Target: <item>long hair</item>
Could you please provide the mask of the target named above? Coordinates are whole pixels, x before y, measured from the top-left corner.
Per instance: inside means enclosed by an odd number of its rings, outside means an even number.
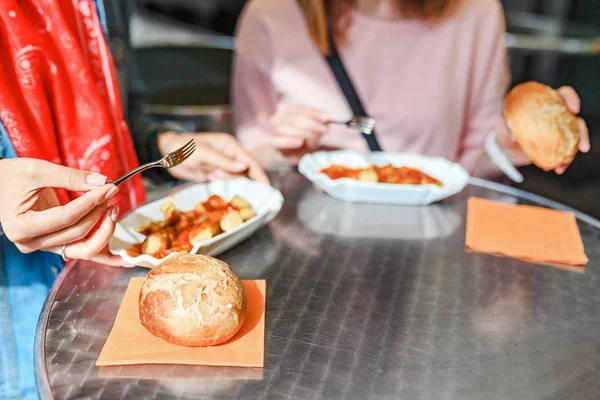
[[[355,7],[355,0],[300,0],[300,4],[305,16],[311,38],[319,50],[325,55],[329,55],[330,51],[329,35],[336,43],[341,42],[345,39],[346,33],[352,21],[352,12]],[[396,6],[402,15],[413,18],[420,18],[426,20],[432,20],[439,19],[447,15],[458,0],[396,0]]]

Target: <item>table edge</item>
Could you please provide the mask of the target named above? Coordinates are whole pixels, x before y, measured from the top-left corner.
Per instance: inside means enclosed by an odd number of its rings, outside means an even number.
[[[551,200],[545,197],[531,193],[526,191],[502,184],[478,178],[469,178],[469,184],[473,186],[484,188],[510,195],[534,202],[544,206],[558,210],[570,212],[574,214],[577,219],[590,225],[600,230],[600,220],[585,213],[556,201]]]
[[[45,348],[46,336],[46,330],[52,305],[55,299],[57,294],[69,272],[76,263],[75,259],[66,264],[53,284],[43,304],[36,328],[34,343],[34,371],[37,389],[40,399],[45,400],[54,398],[50,384],[47,369]]]
[[[45,348],[46,334],[46,329],[53,302],[62,284],[72,268],[76,263],[75,259],[66,265],[57,278],[47,296],[38,320],[35,334],[34,351],[34,370],[37,386],[38,394],[42,400],[49,399],[54,399],[51,388],[47,371]],[[469,184],[473,186],[489,189],[501,193],[513,196],[537,203],[544,206],[559,210],[566,211],[573,213],[577,219],[586,223],[600,230],[600,220],[563,204],[529,192],[502,184],[478,178],[469,178]]]

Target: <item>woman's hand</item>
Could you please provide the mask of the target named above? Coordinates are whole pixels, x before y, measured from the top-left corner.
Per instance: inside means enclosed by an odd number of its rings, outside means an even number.
[[[522,166],[531,164],[532,160],[524,153],[513,134],[510,131],[504,118],[496,125],[496,131],[498,143],[516,166]],[[580,99],[574,89],[565,85],[557,90],[565,102],[570,111],[577,115],[580,111]],[[578,149],[583,153],[587,153],[590,149],[590,142],[588,129],[586,123],[582,118],[578,118],[580,139]],[[554,169],[557,174],[563,174],[570,165],[566,164]]]
[[[260,165],[250,154],[245,151],[233,136],[225,133],[206,133],[182,134],[168,132],[158,136],[158,147],[161,154],[167,154],[181,147],[192,138],[195,140],[196,150],[188,160],[168,171],[176,178],[191,181],[203,181],[219,179],[224,179],[246,175],[251,179],[261,182],[268,183],[269,179]]]
[[[328,131],[330,118],[326,112],[317,109],[309,106],[293,104],[284,102],[279,104],[275,113],[270,119],[269,123],[273,132],[272,145],[279,150],[297,150],[304,147],[311,152],[317,148],[320,137]]]
[[[4,187],[0,196],[0,222],[7,237],[24,253],[40,250],[61,254],[63,245],[66,245],[64,255],[69,258],[91,260],[99,263],[111,265],[126,265],[121,258],[110,254],[106,248],[115,228],[119,212],[116,206],[107,208],[107,201],[117,193],[118,187],[106,183],[107,178],[102,175],[65,167],[37,159],[20,158],[0,160],[0,180]],[[58,188],[87,193],[61,207],[53,188]],[[100,220],[99,228],[91,235],[87,236]]]

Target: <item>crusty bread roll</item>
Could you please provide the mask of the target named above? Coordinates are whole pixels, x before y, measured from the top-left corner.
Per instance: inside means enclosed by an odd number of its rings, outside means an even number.
[[[579,141],[579,131],[577,117],[570,112],[559,94],[550,87],[537,82],[527,82],[518,85],[511,90],[505,100],[504,111],[507,123],[523,150],[532,160],[534,164],[546,171],[552,170],[573,160],[576,154]]]
[[[152,334],[174,344],[193,347],[218,345],[229,340],[238,332],[244,321],[246,309],[246,296],[242,283],[226,263],[211,257],[200,255],[178,254],[168,258],[150,272],[141,289],[139,300],[139,316],[141,324]]]

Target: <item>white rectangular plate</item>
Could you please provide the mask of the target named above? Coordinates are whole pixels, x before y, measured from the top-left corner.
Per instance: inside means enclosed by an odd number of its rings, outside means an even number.
[[[305,155],[299,163],[299,171],[314,184],[331,196],[338,199],[352,202],[405,205],[410,206],[426,205],[439,201],[462,191],[469,181],[469,174],[459,165],[442,158],[436,158],[410,154],[388,153],[378,153],[364,154],[352,151],[338,151],[336,152],[318,152]],[[406,166],[418,169],[442,182],[443,187],[432,185],[410,185],[362,182],[354,179],[345,179],[332,180],[327,175],[320,173],[321,169],[332,164],[339,164],[354,168],[361,167],[366,167],[374,164],[380,166],[391,164],[396,167]]]
[[[252,218],[233,230],[223,233],[194,246],[191,253],[199,253],[211,256],[216,256],[230,249],[251,236],[260,228],[269,223],[280,211],[284,201],[282,194],[271,186],[255,182],[245,178],[216,181],[210,183],[193,185],[174,194],[149,203],[134,210],[118,223],[114,235],[109,243],[109,249],[111,253],[120,256],[129,263],[151,268],[156,266],[165,259],[158,259],[146,254],[135,257],[128,256],[126,249],[135,243],[140,243],[146,238],[135,229],[146,225],[153,221],[165,220],[160,208],[161,204],[169,200],[173,201],[177,209],[184,211],[190,210],[199,202],[204,201],[216,193],[228,202],[236,195],[240,195],[248,201],[254,210],[256,215]]]

